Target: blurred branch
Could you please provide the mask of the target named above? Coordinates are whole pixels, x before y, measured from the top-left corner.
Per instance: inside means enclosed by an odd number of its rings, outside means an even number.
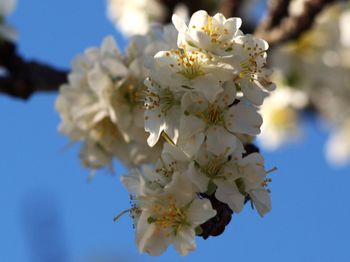
[[[240,7],[243,3],[243,1],[239,0],[221,0],[219,11],[221,13],[226,17],[234,17],[238,16],[239,11]]]
[[[209,12],[209,13],[215,10],[215,2],[217,1],[199,0],[157,0],[164,6],[167,8],[167,14],[165,17],[164,23],[168,23],[171,22],[171,18],[174,11],[177,6],[181,4],[185,5],[188,9],[190,15],[191,14],[199,10],[205,10]]]
[[[270,0],[268,3],[268,10],[266,15],[256,30],[257,33],[266,31],[274,27],[279,25],[281,21],[284,17],[288,16],[288,8],[291,1],[289,0]]]
[[[301,14],[292,16],[286,17],[281,20],[280,24],[268,30],[260,31],[259,29],[256,33],[256,35],[268,41],[270,45],[275,45],[279,43],[298,38],[302,34],[311,28],[318,14],[329,4],[336,1],[334,0],[307,0],[304,4],[304,8]]]
[[[0,42],[0,66],[6,70],[6,74],[4,76],[0,76],[0,93],[4,93],[11,96],[23,99],[28,99],[35,91],[58,91],[59,86],[67,80],[66,78],[67,72],[62,70],[55,69],[48,65],[39,63],[34,61],[26,61],[17,54],[15,44],[8,42]]]

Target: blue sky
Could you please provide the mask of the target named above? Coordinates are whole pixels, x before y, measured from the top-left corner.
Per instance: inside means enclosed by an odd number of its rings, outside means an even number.
[[[267,167],[278,166],[278,171],[272,174],[272,189],[273,211],[263,219],[248,207],[239,215],[234,216],[224,235],[204,241],[197,238],[198,249],[187,257],[179,257],[171,247],[160,259],[139,254],[134,243],[134,231],[129,217],[125,216],[115,223],[111,222],[114,216],[129,206],[128,194],[119,181],[118,175],[126,171],[118,164],[115,177],[100,171],[92,182],[87,181],[88,171],[81,167],[78,158],[78,146],[66,148],[68,140],[57,132],[59,118],[54,109],[56,94],[38,94],[25,102],[0,95],[0,117],[2,121],[0,133],[0,171],[2,180],[0,184],[0,205],[2,212],[0,218],[0,262],[86,261],[88,257],[101,255],[118,257],[116,261],[208,261],[228,259],[233,261],[306,262],[350,261],[350,212],[349,201],[350,167],[337,170],[328,167],[323,155],[323,147],[327,134],[320,129],[316,121],[304,120],[305,138],[303,143],[295,144],[273,153],[265,153]],[[38,59],[60,67],[68,67],[73,57],[87,47],[99,44],[104,36],[113,33],[122,47],[125,42],[106,18],[104,0],[66,0],[54,1],[32,0],[20,2],[17,10],[10,20],[20,33],[19,50],[25,57]]]

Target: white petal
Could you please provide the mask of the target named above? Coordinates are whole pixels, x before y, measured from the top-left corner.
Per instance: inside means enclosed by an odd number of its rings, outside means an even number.
[[[217,97],[219,93],[220,93],[224,90],[223,89],[220,84],[218,79],[212,74],[206,74],[206,75],[195,78],[193,81],[192,87],[199,92],[201,92],[206,98],[209,102],[213,103]]]
[[[175,198],[177,207],[183,207],[192,201],[194,197],[194,193],[192,184],[188,177],[182,173],[176,172],[173,174],[172,181],[167,185],[166,185],[164,189],[166,194],[171,195]]]
[[[177,30],[180,32],[178,33],[183,33],[187,31],[187,26],[182,18],[175,14],[172,17],[172,22]]]
[[[228,132],[221,126],[214,126],[209,128],[206,132],[206,136],[207,138],[206,142],[207,146],[207,150],[213,153],[218,156],[219,155],[223,154],[227,155],[234,151],[234,150],[236,146],[236,137],[232,134]]]
[[[187,139],[193,136],[198,133],[203,132],[205,128],[205,123],[200,119],[194,116],[190,115],[188,116],[184,116],[181,118],[180,127],[180,136],[184,138],[185,139]]]
[[[109,55],[113,56],[118,55],[120,54],[119,49],[113,37],[113,36],[109,35],[111,36],[107,36],[103,41],[101,47],[101,53],[104,55]]]
[[[224,115],[225,122],[226,128],[232,132],[251,135],[253,136],[260,133],[260,128],[262,124],[262,119],[258,112],[256,108],[250,105],[241,102],[231,107]]]
[[[152,147],[156,144],[160,137],[162,131],[166,128],[166,124],[165,124],[163,115],[161,114],[160,114],[160,110],[145,110],[145,132],[149,132],[149,136],[147,140],[148,146]],[[158,117],[158,115],[161,115],[161,117]]]
[[[192,202],[192,203],[188,210],[187,216],[188,220],[191,224],[192,225],[196,226],[204,223],[217,214],[216,210],[213,209],[211,203],[208,199],[197,199]]]
[[[239,191],[234,181],[230,182],[226,181],[222,179],[218,179],[214,181],[217,186],[217,189],[215,195],[217,199],[229,205],[229,206],[234,212],[238,213],[243,209],[244,201],[244,197]]]
[[[192,182],[199,190],[199,192],[206,192],[208,188],[209,178],[204,174],[198,170],[197,169],[195,166],[194,162],[192,162],[189,167],[189,169],[187,173],[188,177],[190,178]]]
[[[144,222],[146,228],[143,233],[144,234],[138,234],[137,244],[138,244],[139,251],[142,253],[146,252],[153,256],[158,256],[164,252],[167,248],[168,245],[166,237],[163,236],[162,232],[156,234],[156,227],[154,223],[150,224],[147,225],[148,221]]]
[[[255,190],[251,190],[249,193],[250,197],[251,197],[254,204],[260,216],[262,216],[262,217],[272,209],[271,204],[270,194],[264,189],[257,189]]]
[[[242,22],[241,18],[236,17],[227,19],[224,25],[225,29],[229,30],[228,31],[228,34],[232,34],[235,35],[240,27],[241,27],[242,23]]]
[[[128,74],[128,70],[123,63],[119,62],[117,59],[113,58],[106,58],[104,59],[103,59],[101,63],[102,63],[103,67],[106,68],[111,75],[111,76],[116,77],[120,77],[125,76]]]
[[[255,82],[251,82],[250,80],[242,80],[241,83],[242,92],[244,93],[245,97],[246,98],[253,103],[258,106],[262,105],[262,104],[264,100],[268,95],[268,93],[262,90]]]
[[[187,255],[189,251],[192,251],[196,249],[195,237],[195,233],[194,229],[190,228],[185,228],[181,230],[180,230],[176,236],[174,240],[173,244],[176,250],[180,255],[185,256]]]
[[[102,70],[99,65],[95,65],[93,69],[88,73],[88,80],[91,90],[95,91],[96,94],[101,95],[102,90],[103,90],[108,87],[112,84],[111,80]]]
[[[189,25],[189,28],[193,28],[193,26],[199,30],[208,23],[208,16],[209,16],[207,12],[203,10],[198,10],[200,11],[195,12],[191,17]]]

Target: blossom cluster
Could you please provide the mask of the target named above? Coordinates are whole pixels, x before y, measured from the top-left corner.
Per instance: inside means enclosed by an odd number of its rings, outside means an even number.
[[[245,202],[250,201],[262,217],[271,210],[270,192],[267,187],[271,179],[267,178],[268,171],[264,168],[264,159],[260,153],[247,150],[253,138],[259,134],[262,123],[259,108],[270,92],[276,87],[270,80],[271,71],[266,66],[268,44],[263,40],[249,34],[245,34],[239,29],[242,23],[240,18],[226,18],[220,13],[210,17],[205,11],[198,11],[192,15],[188,25],[178,16],[174,15],[172,21],[178,31],[177,47],[163,50],[155,54],[153,62],[148,64],[149,75],[144,82],[147,88],[144,100],[144,119],[145,129],[149,134],[147,142],[152,148],[162,139],[166,140],[161,154],[154,167],[146,166],[132,171],[121,179],[131,194],[133,205],[130,211],[134,220],[136,231],[136,241],[140,252],[146,252],[152,255],[160,255],[171,243],[181,255],[185,255],[196,247],[194,238],[205,230],[204,224],[218,215],[210,199],[214,198],[228,206],[231,212],[238,213],[243,209]]]
[[[16,0],[1,0],[0,3],[0,40],[2,39],[12,41],[16,40],[17,36],[17,35],[13,27],[6,23],[5,18],[12,13],[16,6]]]
[[[68,82],[60,87],[60,93],[56,102],[56,108],[62,119],[59,130],[70,138],[72,142],[83,141],[80,157],[84,166],[94,170],[99,168],[111,166],[111,161],[115,158],[119,159],[125,166],[133,166],[146,163],[154,163],[159,156],[162,142],[150,149],[146,142],[147,135],[144,129],[143,110],[143,100],[146,90],[143,82],[148,73],[144,65],[151,59],[156,51],[162,48],[171,48],[176,38],[176,30],[171,27],[154,27],[146,36],[133,36],[124,54],[121,53],[112,37],[106,37],[100,48],[88,48],[83,55],[77,57],[74,61],[72,71],[68,76]]]
[[[264,119],[264,127],[260,138],[263,146],[274,149],[286,142],[291,140],[299,135],[300,124],[298,120],[301,114],[311,108],[319,114],[330,130],[331,135],[325,146],[325,154],[330,163],[336,166],[342,166],[350,163],[350,133],[349,129],[350,115],[349,105],[350,95],[350,65],[349,61],[350,51],[350,40],[348,26],[350,22],[350,3],[337,3],[322,12],[315,22],[313,29],[305,34],[299,40],[279,47],[274,50],[272,57],[272,65],[280,70],[284,84],[278,86],[286,86],[273,94],[271,98],[287,90],[289,95],[284,98],[282,102],[275,103],[269,99],[263,106],[262,114]],[[304,0],[298,1],[300,5],[294,5],[291,13],[297,13],[304,5]]]

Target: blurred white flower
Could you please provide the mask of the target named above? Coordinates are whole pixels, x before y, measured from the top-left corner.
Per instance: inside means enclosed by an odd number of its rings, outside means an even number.
[[[350,10],[349,7],[346,11],[341,14],[339,20],[340,36],[340,40],[342,45],[347,48],[350,48],[350,32],[349,28],[350,20]]]
[[[15,41],[17,38],[17,33],[13,27],[9,25],[5,22],[6,18],[6,16],[8,16],[12,13],[16,6],[17,2],[16,0],[1,0],[0,3],[0,38],[11,41]]]
[[[297,16],[301,15],[304,10],[304,7],[305,3],[309,0],[292,0],[290,3],[288,10],[289,14],[293,16]]]
[[[349,163],[350,161],[350,119],[347,119],[342,125],[335,130],[327,142],[325,150],[326,150],[326,156],[330,163],[336,166],[343,166]]]
[[[308,99],[306,93],[300,90],[293,89],[287,86],[279,85],[278,89],[265,99],[264,103],[261,108],[261,113],[264,120],[261,129],[261,134],[257,137],[262,146],[270,150],[274,150],[284,144],[294,141],[300,137],[300,133],[299,110],[300,110],[307,105]]]
[[[155,0],[108,0],[108,16],[120,31],[129,36],[137,34],[146,34],[150,28],[152,23],[162,21],[164,18],[166,10],[161,3]]]
[[[106,165],[107,160],[111,161],[114,156],[127,165],[135,165],[143,163],[155,162],[160,153],[160,145],[152,149],[147,146],[146,139],[147,135],[144,129],[143,93],[145,89],[143,82],[147,70],[143,64],[147,54],[138,51],[132,52],[129,46],[129,57],[122,56],[112,37],[107,37],[103,42],[100,48],[88,48],[84,55],[77,58],[74,63],[73,70],[69,75],[69,82],[61,87],[59,96],[56,103],[56,107],[63,119],[59,130],[70,137],[72,141],[80,140],[88,144],[83,146],[81,157],[84,164],[88,167],[95,169]]]

